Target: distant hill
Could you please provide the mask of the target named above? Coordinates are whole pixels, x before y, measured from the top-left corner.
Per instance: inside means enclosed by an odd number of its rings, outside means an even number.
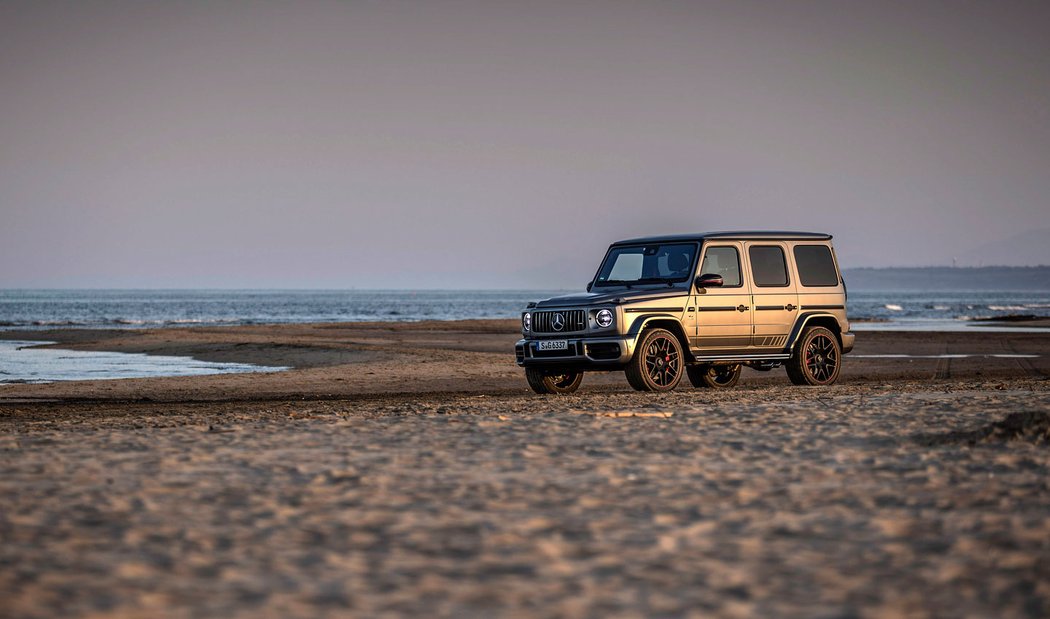
[[[1025,231],[1005,239],[998,240],[964,251],[952,257],[956,266],[981,267],[985,265],[1043,265],[1050,264],[1050,228]]]
[[[843,270],[843,276],[850,290],[942,290],[1017,290],[1050,291],[1050,266],[1018,267],[1000,266],[959,268],[945,267],[881,268],[855,268]]]

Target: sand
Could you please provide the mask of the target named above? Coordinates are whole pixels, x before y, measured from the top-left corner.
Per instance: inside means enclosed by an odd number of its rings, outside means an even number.
[[[658,616],[918,616],[1041,617],[1050,611],[1050,333],[862,333],[836,387],[792,387],[783,372],[745,372],[738,388],[721,392],[683,387],[671,394],[633,393],[621,374],[589,374],[577,396],[533,396],[513,361],[514,321],[474,321],[457,323],[375,324],[4,334],[14,339],[50,339],[72,348],[193,355],[200,359],[297,366],[283,373],[0,386],[0,616],[524,616],[555,617]],[[967,358],[868,357],[889,354],[971,354]]]

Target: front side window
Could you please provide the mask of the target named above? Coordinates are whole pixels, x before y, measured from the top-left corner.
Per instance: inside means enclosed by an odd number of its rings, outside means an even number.
[[[830,287],[839,285],[839,278],[836,266],[830,248],[825,245],[796,245],[793,250],[798,271],[798,275],[801,285],[809,287]]]
[[[780,246],[750,246],[749,252],[751,267],[755,285],[761,287],[783,287],[788,285],[788,278],[784,252]]]
[[[677,244],[660,244],[641,246],[617,247],[610,251],[600,270],[595,282],[595,286],[606,286],[671,283],[687,281],[691,277],[697,245],[690,243]]]
[[[735,247],[707,247],[700,272],[701,275],[712,274],[723,276],[723,287],[739,287],[741,283],[741,276],[738,252]]]

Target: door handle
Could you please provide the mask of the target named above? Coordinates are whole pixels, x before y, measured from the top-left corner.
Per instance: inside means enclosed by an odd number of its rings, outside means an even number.
[[[741,304],[736,309],[741,312],[743,312],[747,310],[748,308],[749,307]]]
[[[784,309],[788,311],[794,311],[796,308],[796,306],[790,303],[786,305]]]

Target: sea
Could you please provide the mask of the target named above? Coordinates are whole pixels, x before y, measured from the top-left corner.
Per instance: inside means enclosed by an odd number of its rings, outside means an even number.
[[[379,321],[409,322],[413,321],[516,318],[529,302],[579,291],[563,290],[9,290],[0,290],[0,330],[41,330],[57,328],[97,328],[108,329]],[[848,314],[856,329],[921,329],[947,331],[993,328],[974,322],[989,318],[1022,317],[1050,318],[1050,291],[977,290],[973,291],[850,290],[847,302]],[[1019,328],[1024,323],[1018,320],[1011,329]]]
[[[529,302],[572,292],[568,290],[9,290],[0,290],[0,331],[20,331],[19,341],[0,343],[0,384],[207,374],[276,371],[288,368],[206,362],[184,357],[64,351],[39,347],[47,338],[32,338],[30,332],[69,328],[116,329],[339,322],[452,320],[516,318]],[[973,291],[849,290],[847,309],[854,331],[887,330],[939,331],[1046,331],[1026,326],[1023,317],[1050,318],[1050,291],[977,290]],[[1006,322],[981,322],[982,318],[1003,320],[1009,316],[1018,320]]]

